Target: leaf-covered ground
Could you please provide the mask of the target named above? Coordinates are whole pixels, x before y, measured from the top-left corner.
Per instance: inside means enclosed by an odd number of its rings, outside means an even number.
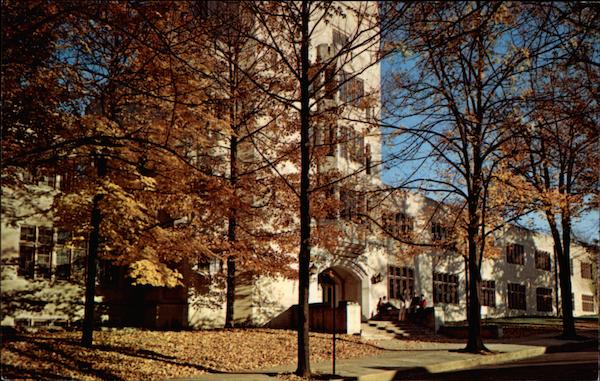
[[[257,329],[244,329],[178,332],[165,332],[125,329],[121,330],[96,332],[94,349],[88,349],[79,345],[80,332],[41,332],[22,335],[13,340],[2,340],[2,379],[28,379],[123,380],[155,380],[178,377],[187,377],[206,372],[222,372],[257,369],[296,363],[296,332],[281,330]],[[341,335],[336,347],[337,358],[351,358],[377,355],[381,351],[356,337]],[[331,335],[311,334],[311,361],[324,361],[331,358]]]

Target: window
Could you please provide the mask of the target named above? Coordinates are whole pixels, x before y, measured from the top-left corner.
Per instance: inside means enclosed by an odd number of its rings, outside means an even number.
[[[342,209],[340,215],[341,218],[351,220],[351,219],[360,218],[366,213],[366,200],[364,194],[358,191],[341,189],[340,192],[340,200],[342,204]]]
[[[481,305],[483,306],[496,307],[495,298],[495,280],[482,280],[480,284],[481,294]]]
[[[542,312],[552,312],[552,289],[548,288],[536,288],[536,297],[537,311]]]
[[[57,234],[57,239],[56,243],[62,245],[69,243],[72,237],[72,235],[70,232],[62,230],[59,230]]]
[[[336,67],[327,67],[324,72],[325,80],[325,99],[334,99],[336,91],[338,86],[338,82],[335,75],[336,71]]]
[[[223,270],[223,262],[216,258],[208,258],[202,254],[198,256],[197,268],[198,272],[204,275],[215,275]]]
[[[87,241],[75,241],[71,259],[72,261],[71,269],[71,273],[72,277],[79,278],[83,278],[85,271],[86,267],[87,247]]]
[[[414,275],[414,269],[410,267],[401,267],[389,266],[388,271],[388,276],[389,282],[388,295],[390,299],[404,299],[405,301],[413,296],[415,280]]]
[[[441,273],[434,273],[433,276],[434,304],[441,303],[458,304],[458,275],[453,274]]]
[[[339,89],[340,93],[340,101],[346,104],[351,104],[358,107],[361,103],[364,97],[364,82],[362,79],[357,77],[352,74],[342,71],[340,75],[340,85]]]
[[[410,234],[413,230],[413,218],[409,216],[404,213],[396,213],[392,215],[388,214],[385,218],[384,225],[386,230],[391,233],[395,235],[406,235]]]
[[[581,273],[581,277],[585,279],[593,279],[592,268],[592,263],[582,262],[580,263]]]
[[[508,283],[508,308],[513,309],[526,310],[526,287],[523,285],[511,283]]]
[[[536,269],[539,269],[547,271],[551,271],[551,269],[550,254],[547,252],[535,250],[535,265]]]
[[[522,245],[516,244],[510,244],[506,246],[507,258],[507,262],[513,264],[524,265],[524,248]]]
[[[431,227],[431,232],[433,241],[445,240],[447,237],[447,230],[444,226],[439,223],[433,223]]]
[[[333,28],[332,33],[332,40],[333,44],[336,49],[337,52],[347,44],[349,40],[349,36],[345,33],[339,30]]]
[[[34,242],[36,241],[36,227],[34,226],[25,226],[25,225],[20,227],[20,239],[21,241]]]
[[[55,274],[58,279],[68,279],[71,274],[71,252],[69,248],[61,247],[56,250],[56,267]]]
[[[69,231],[58,230],[56,241],[54,243],[54,229],[49,227],[21,226],[20,235],[21,241],[19,247],[19,263],[18,274],[26,278],[45,278],[49,279],[54,275],[58,279],[69,279],[73,274],[82,275],[85,268],[86,242],[80,240],[76,241],[72,241],[72,235]],[[72,242],[76,247],[72,250],[70,245]]]
[[[356,162],[363,163],[365,155],[364,140],[364,135],[350,126],[341,126],[340,129],[340,140],[341,156],[347,160],[352,160]]]
[[[51,258],[52,246],[39,246],[37,249],[36,266],[37,264],[37,274],[44,278],[50,278],[51,272]]]
[[[372,173],[371,168],[371,151],[370,144],[366,144],[365,151],[365,164],[366,174],[369,175]]]
[[[38,232],[38,242],[43,245],[52,245],[53,239],[53,230],[52,228],[44,227],[39,227]]]
[[[18,275],[23,276],[27,278],[34,278],[34,268],[35,248],[34,246],[26,245],[21,244],[19,250],[19,264]]]
[[[595,311],[594,306],[594,299],[593,295],[582,295],[582,310],[585,312],[593,312]]]

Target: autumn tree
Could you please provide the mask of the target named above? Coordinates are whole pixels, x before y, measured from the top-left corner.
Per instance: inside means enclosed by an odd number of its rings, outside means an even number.
[[[209,207],[210,200],[220,200],[210,191],[216,189],[213,179],[196,159],[204,144],[191,145],[190,140],[200,143],[210,111],[205,106],[206,93],[198,91],[203,78],[188,70],[188,62],[210,64],[210,58],[183,54],[191,48],[181,41],[201,41],[204,29],[190,22],[185,4],[156,3],[137,6],[128,3],[86,4],[59,3],[47,7],[59,15],[50,59],[44,63],[43,70],[53,75],[54,86],[68,95],[53,104],[48,112],[57,119],[56,128],[50,129],[41,124],[10,123],[11,134],[22,141],[3,141],[8,160],[3,161],[3,177],[6,169],[33,168],[40,163],[60,167],[63,185],[68,185],[57,198],[61,223],[84,235],[90,234],[88,255],[83,343],[88,346],[92,344],[95,286],[95,272],[98,254],[129,267],[131,277],[138,283],[172,286],[180,282],[181,274],[166,264],[183,261],[189,253],[208,253],[204,228],[215,225],[208,210],[221,210]],[[10,83],[17,94],[28,82],[17,79]],[[30,38],[49,17],[30,27],[25,35]],[[34,103],[28,111],[35,115],[45,110]],[[6,109],[15,112],[15,102]],[[32,144],[25,145],[23,139],[28,139]],[[176,226],[176,219],[185,222]],[[204,210],[194,215],[193,210]]]
[[[398,187],[419,190],[435,196],[440,201],[454,205],[459,223],[455,226],[464,228],[469,283],[467,317],[469,324],[469,335],[465,351],[476,353],[487,351],[481,336],[481,304],[479,297],[482,261],[486,252],[486,240],[495,230],[490,228],[491,206],[495,203],[492,192],[495,185],[507,180],[502,174],[507,173],[501,164],[506,160],[500,150],[522,122],[518,117],[518,80],[530,57],[536,53],[535,46],[520,33],[521,28],[532,24],[528,8],[522,4],[467,2],[441,3],[412,4],[392,42],[402,51],[402,58],[395,62],[391,81],[384,85],[387,119],[384,125],[395,148],[390,154],[388,166],[401,161],[405,167],[404,177],[398,180]]]
[[[276,76],[283,74],[293,79],[289,82],[283,81],[276,86],[258,86],[259,90],[285,107],[287,120],[285,127],[294,133],[287,143],[291,150],[282,155],[270,157],[268,161],[274,171],[287,180],[288,187],[297,197],[299,204],[298,216],[300,243],[298,258],[299,300],[298,319],[298,366],[296,373],[302,376],[310,376],[308,310],[309,269],[311,264],[311,248],[319,244],[319,231],[321,226],[313,217],[328,214],[322,208],[337,207],[331,202],[332,186],[347,178],[365,171],[364,163],[350,173],[340,174],[323,164],[328,152],[347,143],[352,144],[360,140],[355,134],[340,134],[336,127],[342,111],[355,107],[363,100],[367,102],[368,90],[359,95],[358,88],[349,90],[344,98],[335,95],[354,80],[380,60],[379,44],[381,35],[386,29],[376,4],[362,3],[312,2],[303,1],[286,3],[274,2],[253,3],[251,7],[256,23],[256,31],[251,38],[254,44],[267,50],[278,64],[270,74]],[[315,51],[316,43],[330,24],[338,26],[341,32],[333,43],[328,40],[329,50]],[[285,167],[290,165],[297,169],[297,183],[291,175],[286,175]],[[350,63],[354,57],[362,54],[365,59],[352,70]],[[257,145],[263,156],[269,150]],[[313,204],[316,199],[329,201],[318,205]],[[352,23],[344,24],[345,19],[352,19]],[[373,99],[377,99],[378,93],[372,93]],[[386,21],[391,22],[396,18],[390,17]]]
[[[274,175],[268,162],[260,156],[255,147],[262,137],[279,135],[279,140],[283,140],[286,133],[283,128],[278,128],[283,114],[283,106],[259,90],[259,86],[270,88],[286,81],[285,73],[274,76],[276,62],[265,48],[252,42],[252,37],[255,30],[255,20],[249,6],[245,3],[231,2],[209,2],[197,5],[197,18],[210,25],[210,37],[205,47],[215,58],[215,66],[206,74],[211,82],[212,103],[226,132],[218,142],[215,155],[226,167],[223,174],[227,196],[227,229],[223,232],[226,237],[219,251],[226,262],[226,300],[225,327],[234,327],[235,288],[239,273],[269,275],[289,275],[293,272],[287,267],[290,259],[286,254],[294,243],[290,238],[290,230],[285,221],[290,220],[288,198],[285,193],[289,191],[278,176]],[[269,146],[270,155],[280,155],[287,147],[271,139]]]
[[[598,10],[591,7],[572,4],[556,4],[538,10],[538,29],[543,36],[545,44],[552,47],[547,53],[532,58],[532,65],[537,69],[528,72],[525,90],[527,102],[523,109],[523,119],[527,121],[527,126],[515,131],[514,137],[506,148],[510,155],[510,166],[515,173],[523,178],[530,190],[530,199],[534,208],[544,216],[549,226],[558,263],[564,338],[577,337],[573,315],[570,260],[570,251],[572,240],[572,227],[575,220],[599,205],[597,200],[599,157],[598,135],[599,127],[598,80],[600,72],[598,47],[595,43],[600,31],[592,26],[598,18]]]

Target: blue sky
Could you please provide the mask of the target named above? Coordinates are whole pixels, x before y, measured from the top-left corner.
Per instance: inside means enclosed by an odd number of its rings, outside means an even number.
[[[577,238],[590,242],[594,240],[600,240],[600,211],[596,209],[574,220],[573,227],[573,232]],[[388,167],[384,166],[382,169],[382,181],[388,185],[395,185],[407,178],[412,174],[417,164],[408,162],[403,162],[400,166],[396,163]],[[519,222],[525,226],[543,232],[549,233],[548,223],[543,215],[538,213],[532,213]],[[397,61],[392,63],[384,61],[381,68],[382,72],[382,82],[390,77],[391,72],[394,70],[394,65],[403,65]],[[426,165],[419,168],[419,176],[424,177],[435,178],[434,175],[436,167],[431,163],[427,163]],[[382,142],[382,156],[384,163],[395,148]],[[402,121],[403,124],[409,126],[418,122],[418,117],[412,117]],[[382,116],[386,122],[391,123],[389,120],[385,120],[385,116]],[[437,198],[436,195],[427,195]]]

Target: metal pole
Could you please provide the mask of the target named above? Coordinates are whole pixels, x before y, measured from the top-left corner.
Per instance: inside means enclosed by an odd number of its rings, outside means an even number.
[[[333,352],[332,350],[333,358],[333,369],[332,374],[335,375],[336,350],[336,286],[334,282],[333,285],[333,305],[332,303],[333,309]]]

